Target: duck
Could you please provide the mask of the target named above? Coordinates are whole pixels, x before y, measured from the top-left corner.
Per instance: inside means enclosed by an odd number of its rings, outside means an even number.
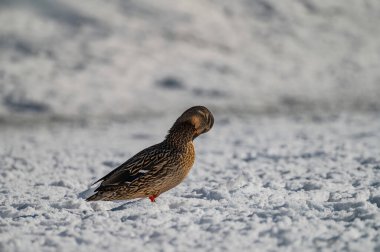
[[[140,198],[149,198],[151,202],[156,202],[156,198],[163,193],[179,185],[186,177],[194,164],[195,158],[195,150],[193,142],[198,136],[207,132],[213,127],[214,121],[214,117],[210,110],[204,106],[195,106],[186,110],[175,122],[168,132],[165,138],[162,142],[149,147],[139,152],[135,155],[106,175],[95,182],[94,184],[101,182],[98,188],[95,189],[95,194],[87,198],[86,201],[105,201],[130,200]]]

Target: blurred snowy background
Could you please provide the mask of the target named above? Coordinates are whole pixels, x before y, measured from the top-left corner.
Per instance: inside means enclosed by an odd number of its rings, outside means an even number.
[[[380,2],[376,0],[233,0],[150,1],[144,0],[32,0],[0,0],[0,251],[280,251],[380,251]],[[143,148],[161,141],[174,120],[187,108],[197,104],[206,105],[214,113],[216,120],[213,130],[195,140],[197,159],[191,174],[181,185],[160,197],[155,205],[146,200],[127,203],[85,202],[81,197],[90,184]]]
[[[172,113],[194,104],[204,104],[220,111],[269,113],[315,111],[378,111],[380,107],[380,30],[379,20],[380,6],[377,0],[359,1],[298,0],[294,1],[247,0],[231,1],[123,1],[81,1],[71,0],[59,1],[37,0],[33,1],[1,0],[0,5],[0,116],[4,118],[28,114],[70,118],[93,116],[98,117],[126,116],[133,114]]]

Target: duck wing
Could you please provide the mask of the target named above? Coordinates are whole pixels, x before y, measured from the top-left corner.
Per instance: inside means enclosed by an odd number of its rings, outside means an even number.
[[[146,174],[150,172],[154,172],[162,168],[168,162],[168,158],[171,154],[171,151],[166,149],[160,148],[160,144],[158,144],[145,149],[138,153],[115,169],[108,174],[97,181],[94,184],[102,181],[101,185],[96,191],[102,187],[106,186],[127,184]]]

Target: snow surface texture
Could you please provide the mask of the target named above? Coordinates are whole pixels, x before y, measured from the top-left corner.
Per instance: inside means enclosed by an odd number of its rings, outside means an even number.
[[[296,251],[321,250],[380,251],[380,25],[380,5],[378,1],[331,0],[265,1],[261,0],[173,1],[33,0],[1,0],[0,8],[0,251],[248,251]],[[160,196],[154,205],[146,199],[129,202],[86,202],[82,199],[90,193],[92,183],[140,150],[162,140],[172,123],[186,108],[197,104],[207,105],[214,113],[216,120],[213,130],[196,139],[196,163],[188,178],[178,187]]]
[[[379,110],[380,78],[380,5],[378,0],[357,1],[353,0],[300,0],[270,1],[258,0],[179,1],[167,0],[153,1],[143,0],[117,1],[89,0],[82,1],[72,0],[51,1],[47,0],[22,1],[18,0],[2,0],[0,4],[0,61],[8,64],[0,64],[0,96],[3,102],[0,108],[0,115],[12,115],[16,112],[32,113],[58,117],[75,117],[86,114],[107,117],[123,115],[177,112],[173,104],[190,105],[200,103],[213,106],[224,111],[265,112],[281,112],[305,110]]]
[[[380,121],[373,116],[342,116],[326,120],[284,117],[248,119],[218,116],[214,129],[196,140],[197,160],[188,178],[181,185],[159,197],[156,204],[146,199],[125,203],[94,202],[89,204],[82,199],[84,190],[93,182],[142,148],[160,141],[174,118],[157,118],[142,122],[130,122],[109,124],[101,126],[56,124],[45,127],[38,126],[2,127],[1,134],[3,142],[0,159],[1,170],[0,211],[0,251],[133,251],[215,251],[228,250],[260,251],[279,250],[298,251],[328,249],[339,251],[371,251],[380,249]]]

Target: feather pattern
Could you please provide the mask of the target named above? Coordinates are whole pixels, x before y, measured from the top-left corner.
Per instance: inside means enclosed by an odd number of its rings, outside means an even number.
[[[87,201],[100,200],[124,200],[145,197],[149,197],[153,202],[155,197],[179,184],[186,176],[190,170],[195,160],[195,153],[193,141],[197,136],[210,130],[213,125],[214,120],[212,114],[207,108],[200,106],[196,106],[186,111],[177,120],[171,129],[163,142],[144,149],[135,155],[105,176],[94,183],[101,182],[100,186],[95,190],[96,194],[88,198]]]

